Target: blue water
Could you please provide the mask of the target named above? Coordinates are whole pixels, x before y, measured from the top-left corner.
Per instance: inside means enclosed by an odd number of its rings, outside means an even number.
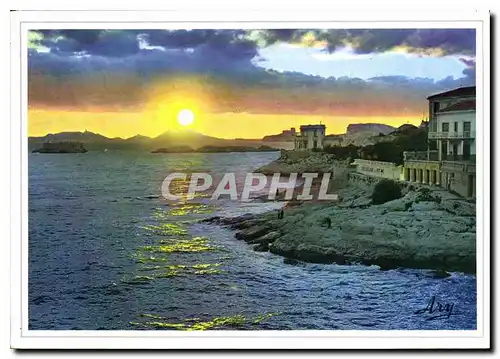
[[[228,171],[243,173],[274,160],[278,153],[198,154],[157,154],[109,151],[66,155],[31,154],[29,158],[29,328],[33,330],[71,330],[124,329],[128,330],[177,329],[249,329],[253,330],[326,329],[476,329],[476,277],[455,273],[447,279],[431,279],[423,271],[403,270],[380,271],[378,267],[307,264],[295,266],[284,264],[282,258],[271,254],[254,252],[248,245],[235,239],[232,231],[215,225],[201,224],[196,220],[220,214],[231,215],[269,210],[274,205],[256,202],[242,203],[225,200],[213,203],[201,200],[200,204],[166,203],[159,198],[161,181],[169,173],[175,171],[212,171],[215,175]],[[429,320],[429,313],[413,314],[425,306],[433,295],[440,303],[453,304],[451,317]]]

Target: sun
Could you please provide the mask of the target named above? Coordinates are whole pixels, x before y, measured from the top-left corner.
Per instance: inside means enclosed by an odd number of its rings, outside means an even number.
[[[179,124],[183,126],[187,126],[191,125],[194,121],[195,116],[194,115],[193,111],[192,111],[188,109],[184,109],[180,111],[179,111],[177,115],[177,120]]]

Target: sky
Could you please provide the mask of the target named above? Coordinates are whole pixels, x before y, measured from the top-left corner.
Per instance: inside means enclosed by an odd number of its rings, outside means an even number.
[[[153,137],[167,131],[183,128],[177,118],[180,111],[187,109],[194,114],[194,122],[185,128],[219,138],[258,138],[305,124],[324,123],[329,134],[344,133],[349,123],[383,123],[397,127],[405,123],[420,124],[428,108],[426,97],[441,91],[475,84],[475,29],[331,29],[209,30],[35,30],[29,32],[28,69],[28,132],[31,137],[65,131],[92,131],[111,137],[127,138],[138,134]]]

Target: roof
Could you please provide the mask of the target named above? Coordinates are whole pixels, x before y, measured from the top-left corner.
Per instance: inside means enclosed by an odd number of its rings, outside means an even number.
[[[476,108],[476,101],[474,100],[465,100],[467,101],[462,101],[447,107],[437,112],[440,113],[445,112],[464,111],[475,110]]]
[[[461,87],[451,90],[435,94],[428,97],[426,98],[429,100],[439,98],[454,97],[475,96],[476,94],[476,87],[474,86],[469,86],[467,87]]]

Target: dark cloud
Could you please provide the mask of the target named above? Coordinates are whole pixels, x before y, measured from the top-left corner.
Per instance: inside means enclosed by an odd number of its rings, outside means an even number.
[[[476,60],[474,59],[470,59],[460,58],[459,60],[463,63],[469,67],[475,67],[476,65]]]
[[[466,54],[475,55],[475,44],[476,38],[475,29],[418,29],[409,39],[409,45],[419,48],[438,48],[443,50],[447,54]]]
[[[113,57],[121,57],[136,54],[139,50],[139,45],[136,34],[124,31],[106,31],[108,32],[101,33],[96,41],[86,44],[83,48],[83,50],[90,54]],[[87,41],[92,41],[91,39],[87,38]]]
[[[84,46],[88,46],[94,44],[99,40],[100,36],[105,31],[101,30],[59,30],[59,34],[69,39],[71,39]]]
[[[139,44],[137,34],[132,31],[114,30],[58,30],[60,31],[41,32],[44,38],[36,41],[41,45],[47,47],[53,52],[57,53],[70,55],[76,53],[114,57],[119,57],[128,56],[139,52]]]
[[[475,84],[476,72],[476,60],[474,59],[470,59],[460,58],[460,61],[466,65],[467,67],[463,70],[464,78],[460,80],[463,84],[464,86],[473,85]]]
[[[30,55],[30,84],[29,93],[30,105],[82,109],[103,108],[113,110],[139,107],[149,100],[143,95],[151,84],[158,82],[166,84],[184,76],[192,77],[216,99],[211,110],[217,112],[275,113],[279,111],[292,114],[355,115],[367,114],[380,115],[402,114],[403,109],[409,112],[403,114],[420,113],[425,105],[425,97],[432,93],[461,85],[455,79],[440,83],[430,79],[412,79],[401,76],[390,76],[378,77],[367,80],[346,77],[334,78],[324,78],[296,72],[278,72],[256,67],[246,60],[235,61],[207,46],[201,46],[192,51],[180,50],[147,50],[122,59],[99,56],[78,57],[35,52]]]
[[[152,46],[159,46],[167,48],[195,48],[201,46],[208,46],[231,57],[246,58],[251,58],[257,55],[258,51],[256,41],[247,39],[249,32],[242,30],[210,30],[38,30],[43,35],[43,39],[37,40],[42,45],[60,52],[82,52],[105,56],[127,56],[138,52],[140,39]],[[328,51],[332,52],[347,45],[351,46],[357,53],[372,53],[388,51],[397,47],[405,47],[407,51],[428,53],[434,51],[434,55],[448,55],[452,54],[475,55],[475,29],[333,29],[329,30],[307,29],[273,29],[258,31],[260,38],[267,45],[279,42],[301,42],[307,45],[314,40],[324,42]]]
[[[388,51],[396,47],[405,47],[412,52],[423,52],[438,49],[445,55],[456,54],[475,55],[475,29],[343,29],[321,30],[313,30],[267,30],[263,32],[262,39],[268,44],[279,42],[300,42],[306,34],[317,40],[326,42],[327,49],[332,52],[349,44],[357,53],[372,53]]]
[[[33,40],[37,44],[47,47],[54,53],[65,54],[69,55],[79,53],[111,57],[126,57],[140,52],[140,42],[143,41],[146,45],[174,49],[194,49],[200,47],[208,47],[226,56],[237,59],[245,59],[250,60],[259,53],[255,42],[244,38],[246,32],[242,30],[39,30],[39,34],[43,35],[42,39]]]
[[[43,36],[33,41],[51,50],[45,53],[29,48],[29,93],[30,105],[69,108],[135,108],[144,102],[143,94],[150,84],[161,80],[166,83],[182,76],[193,76],[217,98],[214,111],[229,112],[274,113],[279,110],[290,113],[343,114],[396,114],[403,109],[420,113],[426,97],[431,93],[473,83],[475,74],[475,62],[464,58],[460,60],[467,66],[462,79],[447,78],[440,81],[424,78],[411,79],[403,76],[383,76],[366,80],[348,77],[324,78],[296,72],[280,72],[264,69],[253,64],[259,51],[255,41],[249,40],[243,30],[43,30],[37,32]],[[350,42],[358,53],[382,52],[397,46],[407,46],[415,50],[422,47],[439,48],[446,52],[470,53],[473,49],[466,50],[467,41],[459,36],[437,35],[431,31],[409,30],[359,30],[314,30],[315,39],[327,42],[331,51]],[[283,41],[298,42],[311,30],[267,30],[262,33],[268,42]]]

